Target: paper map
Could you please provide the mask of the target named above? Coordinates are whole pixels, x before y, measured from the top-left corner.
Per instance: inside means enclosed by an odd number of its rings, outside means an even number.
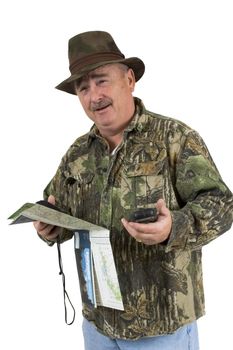
[[[75,253],[80,285],[82,300],[94,308],[100,305],[121,310],[124,310],[116,269],[109,236],[110,232],[106,229],[62,212],[54,206],[47,207],[46,201],[45,205],[29,203],[25,204],[8,218],[12,220],[11,224],[19,224],[38,220],[45,223],[65,228],[74,231],[74,235]]]

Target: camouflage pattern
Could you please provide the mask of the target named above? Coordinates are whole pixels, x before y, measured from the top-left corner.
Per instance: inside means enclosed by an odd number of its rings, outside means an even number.
[[[233,199],[230,191],[223,182],[202,139],[195,131],[177,120],[152,113],[146,110],[139,99],[135,99],[136,107],[135,116],[125,131],[124,140],[113,156],[110,155],[108,144],[99,134],[95,126],[88,133],[75,141],[63,158],[56,174],[44,192],[46,198],[51,192],[56,198],[56,204],[69,213],[80,218],[105,227],[111,230],[111,241],[125,310],[121,311],[102,307],[92,310],[87,305],[83,304],[83,313],[86,318],[93,321],[99,330],[109,337],[127,339],[137,339],[144,336],[152,336],[171,333],[180,327],[202,316],[205,312],[202,273],[202,246],[219,236],[231,227],[233,216]],[[150,246],[139,243],[128,234],[121,224],[120,219],[126,217],[137,208],[153,207],[158,198],[163,198],[171,211],[173,220],[172,232],[168,242]],[[64,231],[63,240],[70,238],[72,233]]]

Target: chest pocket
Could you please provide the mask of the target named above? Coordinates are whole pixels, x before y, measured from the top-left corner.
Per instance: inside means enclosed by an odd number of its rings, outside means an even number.
[[[150,207],[156,203],[158,199],[164,197],[163,192],[163,171],[164,161],[148,161],[146,162],[142,162],[135,164],[129,164],[125,169],[124,175],[122,179],[122,191],[121,202],[122,206],[126,209],[131,209],[143,207]]]

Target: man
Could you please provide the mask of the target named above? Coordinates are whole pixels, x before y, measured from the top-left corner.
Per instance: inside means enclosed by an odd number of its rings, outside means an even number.
[[[45,198],[70,214],[110,229],[112,247],[124,305],[124,311],[101,307],[94,309],[83,303],[83,331],[86,350],[125,349],[199,349],[196,320],[204,314],[204,302],[201,255],[203,246],[229,229],[232,223],[233,196],[222,180],[203,141],[197,133],[182,122],[147,111],[141,100],[133,97],[135,82],[141,78],[144,72],[144,63],[136,57],[126,59],[108,33],[99,31],[80,34],[69,40],[69,55],[71,76],[56,87],[66,92],[77,95],[86,114],[95,123],[90,131],[75,141],[63,158],[55,176],[45,190]],[[72,233],[37,221],[34,226],[41,237],[51,246],[56,240],[58,235],[60,240],[64,241],[72,237]],[[138,208],[157,208],[158,218],[156,222],[144,223],[128,222],[129,215]]]

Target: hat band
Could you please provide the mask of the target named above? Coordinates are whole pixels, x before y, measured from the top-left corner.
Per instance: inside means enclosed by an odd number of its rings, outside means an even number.
[[[76,73],[86,66],[100,62],[111,61],[122,59],[126,58],[125,57],[123,54],[119,53],[104,52],[101,52],[89,55],[88,55],[75,61],[72,64],[71,63],[69,68],[72,75]]]

